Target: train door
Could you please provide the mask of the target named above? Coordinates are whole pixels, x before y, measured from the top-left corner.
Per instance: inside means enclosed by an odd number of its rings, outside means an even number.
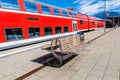
[[[97,22],[95,22],[95,28],[97,28]]]
[[[77,31],[77,21],[72,21],[72,23],[73,31]]]

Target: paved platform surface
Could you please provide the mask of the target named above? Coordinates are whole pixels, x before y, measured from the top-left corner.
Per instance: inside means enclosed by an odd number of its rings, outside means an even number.
[[[48,66],[41,70],[24,79],[25,80],[120,80],[120,44],[119,46],[120,41],[120,37],[119,32],[120,34],[120,28],[118,28],[113,30],[101,37],[90,43],[88,43],[86,47],[80,52],[78,53],[81,53],[66,64],[60,68],[50,67]],[[32,60],[33,60],[48,53],[49,52],[43,51],[39,48],[36,48],[36,49],[24,52],[23,52],[20,54],[18,54],[0,59],[0,80],[14,80],[22,75],[23,75],[32,70],[42,65],[43,64],[33,62]],[[96,35],[95,36],[99,34],[100,36],[101,32],[99,33],[97,33],[96,31]],[[92,34],[88,36],[90,38],[88,39],[92,39],[90,37]]]
[[[85,33],[85,42],[88,42],[93,39],[101,35],[102,34],[104,34],[104,28],[99,28],[101,29],[97,29],[94,31],[90,31],[92,32]],[[111,30],[111,28],[107,28],[106,31],[107,32]]]

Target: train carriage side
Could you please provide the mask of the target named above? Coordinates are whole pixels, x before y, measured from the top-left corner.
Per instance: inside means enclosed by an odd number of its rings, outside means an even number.
[[[83,31],[88,31],[89,28],[88,17],[87,15],[81,14],[78,13],[77,16],[78,20],[79,18],[78,23],[78,30]]]
[[[73,20],[70,18],[66,18],[68,17],[68,13],[65,11],[60,10],[55,8],[55,11],[52,7],[44,5],[37,4],[37,7],[35,3],[28,2],[24,1],[25,2],[19,2],[19,4],[16,1],[16,4],[12,3],[6,2],[3,1],[0,12],[0,14],[1,20],[0,18],[1,28],[0,35],[1,37],[0,42],[5,42],[11,40],[10,38],[14,38],[12,39],[15,40],[19,38],[24,39],[26,39],[37,36],[39,37],[42,36],[55,34],[67,32],[72,32],[72,22],[74,19]],[[9,6],[4,4],[6,3],[9,3],[10,6],[13,6],[13,7],[7,7]],[[14,6],[16,6],[17,5],[16,9],[14,11]],[[21,31],[19,33],[15,32],[17,31]],[[6,0],[4,1],[8,1],[10,0]],[[53,9],[54,11],[51,10]],[[20,4],[20,6],[18,5]],[[21,5],[22,7],[21,9]],[[9,8],[11,9],[8,9]],[[39,10],[40,9],[42,10]],[[55,12],[57,13],[54,13]],[[44,32],[45,31],[47,32]]]
[[[97,22],[97,28],[100,28],[101,27],[101,23],[98,19],[96,22]]]
[[[97,21],[98,27],[99,28],[105,27],[104,26],[104,21],[100,20]]]
[[[89,24],[89,30],[94,30],[96,27],[96,18],[91,16],[88,17],[89,21],[88,20]]]
[[[3,49],[9,44],[9,45],[8,49],[11,46],[15,47],[20,45],[32,43],[31,41],[36,42],[36,40],[44,39],[47,38],[52,38],[54,35],[54,38],[57,34],[61,34],[62,37],[63,33],[66,34],[70,32],[72,33],[74,31],[82,30],[82,27],[80,30],[78,23],[80,24],[80,19],[77,18],[77,13],[73,12],[74,11],[63,10],[55,7],[55,8],[48,5],[41,4],[27,1],[19,0],[13,0],[14,2],[7,0],[3,1],[1,1],[0,5],[0,43],[4,43],[2,44],[0,44],[0,48]],[[59,35],[58,35],[59,37],[61,36]],[[3,45],[5,46],[2,46]]]
[[[101,20],[101,27],[103,28],[105,23],[103,22],[105,21]]]
[[[97,29],[98,28],[103,28],[104,26],[104,20],[100,18],[96,18]]]

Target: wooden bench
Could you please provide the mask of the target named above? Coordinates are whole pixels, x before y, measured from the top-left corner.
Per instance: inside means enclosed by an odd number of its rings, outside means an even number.
[[[82,39],[83,37],[83,34],[81,38],[81,35],[75,35],[73,36],[66,37],[62,38],[56,39],[51,40],[51,44],[43,46],[42,47],[43,51],[44,50],[50,51],[59,62],[61,65],[63,62],[63,61],[76,54],[77,54],[77,50],[74,48],[80,45],[82,42],[83,44],[84,39]]]

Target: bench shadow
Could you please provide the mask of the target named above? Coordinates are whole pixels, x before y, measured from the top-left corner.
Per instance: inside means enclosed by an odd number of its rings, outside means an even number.
[[[37,58],[33,60],[30,61],[34,62],[39,63],[44,65],[47,66],[58,68],[62,67],[64,65],[78,55],[76,54],[63,61],[63,63],[61,65],[59,62],[52,54],[53,53],[48,53],[50,54],[47,54],[43,56]]]

